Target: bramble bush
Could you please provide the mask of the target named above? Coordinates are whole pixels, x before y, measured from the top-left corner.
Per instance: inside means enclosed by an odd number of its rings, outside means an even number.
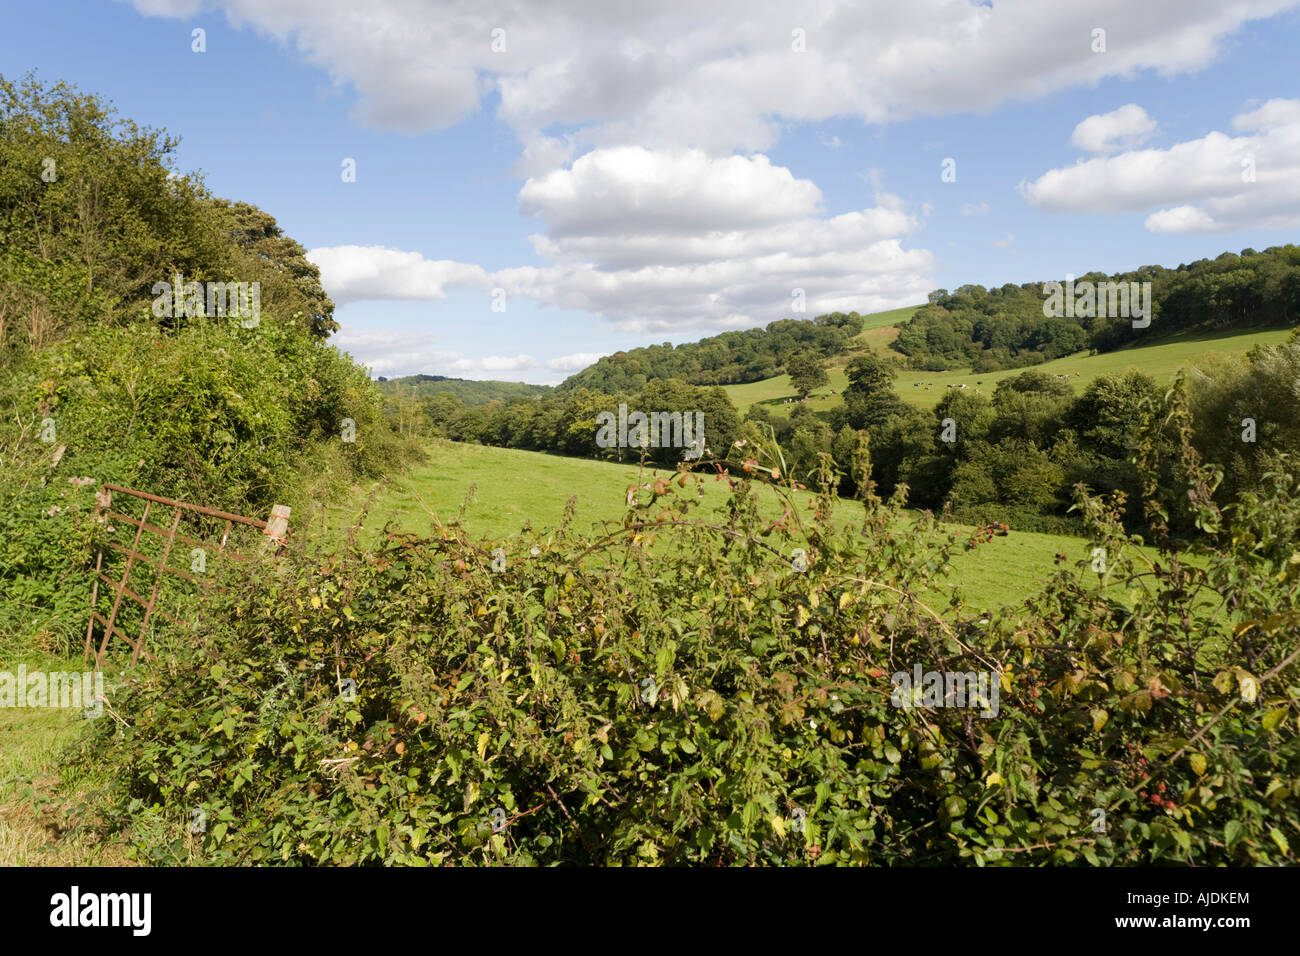
[[[140,852],[155,862],[331,864],[826,864],[923,865],[1280,863],[1294,861],[1300,757],[1296,727],[1300,560],[1295,478],[1277,467],[1267,490],[1220,514],[1210,494],[1216,476],[1182,443],[1189,499],[1207,536],[1196,567],[1170,547],[1151,562],[1121,522],[1125,502],[1078,493],[1078,508],[1104,561],[1063,568],[1022,606],[979,617],[917,600],[962,543],[926,514],[901,530],[905,489],[884,502],[873,494],[863,435],[853,466],[865,509],[860,533],[831,520],[836,479],[824,458],[819,493],[804,507],[766,448],[746,446],[744,462],[715,463],[630,485],[624,519],[590,536],[570,527],[493,542],[470,541],[458,519],[420,536],[389,531],[377,545],[322,554],[300,545],[205,612],[191,633],[166,634],[159,663],[133,673],[111,701],[121,721],[102,721],[84,744],[83,760],[109,762],[112,813],[121,827],[145,819],[169,822],[175,839],[141,841]],[[1001,695],[995,716],[959,706],[894,705],[891,674],[921,670],[995,673]],[[696,514],[699,481],[725,482],[731,490],[729,521],[713,523]],[[1157,454],[1156,431],[1186,421],[1177,389],[1151,410],[1147,450]],[[756,501],[773,493],[786,505],[777,521],[762,519]],[[208,822],[202,834],[184,832],[196,811]]]

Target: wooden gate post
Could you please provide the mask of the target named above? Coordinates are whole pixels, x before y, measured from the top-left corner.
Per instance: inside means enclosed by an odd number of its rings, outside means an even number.
[[[283,545],[288,535],[288,522],[291,512],[291,507],[277,504],[273,507],[264,532],[268,540],[263,543],[268,545],[273,541],[277,546]]]

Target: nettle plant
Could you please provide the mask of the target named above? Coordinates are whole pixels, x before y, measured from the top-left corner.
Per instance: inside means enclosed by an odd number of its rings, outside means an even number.
[[[1296,831],[1295,640],[1300,557],[1289,553],[1297,519],[1291,479],[1280,474],[1269,499],[1243,501],[1229,518],[1233,542],[1190,560],[1169,551],[1149,567],[1119,521],[1123,503],[1078,496],[1096,544],[1112,556],[1105,573],[1064,568],[1022,607],[967,615],[957,599],[941,613],[916,597],[943,575],[961,542],[928,514],[907,515],[903,488],[887,502],[874,496],[863,433],[852,464],[863,507],[861,526],[835,520],[835,472],[825,456],[806,495],[783,472],[777,450],[757,444],[733,449],[731,461],[686,464],[674,475],[646,473],[627,489],[625,518],[590,535],[573,531],[571,510],[556,530],[493,543],[470,540],[458,518],[423,537],[389,530],[376,545],[324,555],[298,548],[206,612],[191,634],[177,634],[113,705],[125,723],[101,724],[85,755],[116,767],[112,805],[121,824],[164,821],[140,847],[154,861],[317,864],[854,864],[1197,863],[1289,861]],[[970,707],[895,704],[891,674],[921,671],[992,673],[1001,695],[995,717]],[[730,494],[721,512],[704,513],[695,485],[724,482]],[[196,810],[209,822],[197,835],[185,826]]]

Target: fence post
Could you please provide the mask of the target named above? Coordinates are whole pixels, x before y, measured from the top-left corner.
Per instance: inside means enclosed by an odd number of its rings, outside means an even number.
[[[264,533],[268,539],[263,545],[269,545],[272,541],[278,546],[283,545],[288,535],[288,522],[291,512],[291,507],[277,504],[273,506]]]

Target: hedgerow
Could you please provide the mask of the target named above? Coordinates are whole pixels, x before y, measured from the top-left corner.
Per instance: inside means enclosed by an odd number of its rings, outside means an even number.
[[[570,526],[496,542],[472,541],[457,521],[420,536],[389,531],[377,545],[321,553],[299,546],[206,610],[191,632],[167,635],[158,664],[137,672],[110,694],[116,720],[99,722],[82,759],[107,763],[115,780],[109,806],[121,827],[144,818],[170,820],[175,839],[141,841],[140,852],[153,861],[228,864],[792,865],[1234,864],[1291,862],[1299,829],[1296,719],[1300,566],[1295,478],[1279,467],[1262,493],[1220,514],[1210,494],[1216,475],[1184,444],[1182,465],[1205,541],[1196,567],[1170,547],[1150,562],[1120,520],[1125,502],[1078,493],[1078,507],[1097,551],[1078,567],[1064,567],[1022,606],[974,616],[958,600],[938,609],[916,599],[960,544],[927,514],[903,531],[904,490],[883,502],[872,493],[864,436],[854,465],[864,507],[862,528],[847,530],[832,520],[836,479],[824,458],[818,493],[805,503],[762,447],[735,448],[732,461],[632,484],[623,521],[587,535]],[[894,675],[920,670],[993,674],[998,696],[954,707],[898,694]],[[730,520],[714,524],[696,513],[700,481],[727,483]],[[1176,390],[1151,415],[1152,431],[1186,420]],[[786,507],[775,522],[760,518],[759,496],[775,494]]]

